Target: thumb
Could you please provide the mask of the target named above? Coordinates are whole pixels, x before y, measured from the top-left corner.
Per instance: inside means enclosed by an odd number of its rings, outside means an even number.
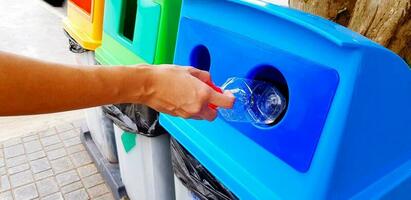
[[[215,91],[213,90],[210,96],[209,102],[214,105],[218,107],[226,108],[228,109],[232,108],[235,99],[234,95],[231,94],[231,92],[225,90],[223,94]]]

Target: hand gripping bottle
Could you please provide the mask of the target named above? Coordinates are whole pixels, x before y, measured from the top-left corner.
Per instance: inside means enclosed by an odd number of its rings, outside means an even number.
[[[220,114],[225,120],[235,122],[246,122],[261,125],[268,125],[273,123],[281,114],[286,108],[287,103],[284,97],[274,85],[266,82],[241,78],[229,78],[220,89],[230,91],[235,97],[235,101],[232,109],[227,109],[219,108],[218,110]]]

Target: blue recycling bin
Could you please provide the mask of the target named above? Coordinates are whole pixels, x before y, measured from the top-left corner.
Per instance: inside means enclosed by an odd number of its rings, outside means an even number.
[[[191,65],[210,72],[216,84],[221,85],[228,77],[241,77],[267,81],[275,84],[286,97],[288,103],[286,113],[274,124],[266,126],[229,122],[219,117],[213,122],[189,120],[162,114],[159,121],[183,146],[240,199],[362,199],[410,197],[411,182],[411,71],[403,60],[392,52],[360,35],[322,18],[291,9],[272,5],[263,1],[237,0],[184,0],[174,62],[184,66]]]

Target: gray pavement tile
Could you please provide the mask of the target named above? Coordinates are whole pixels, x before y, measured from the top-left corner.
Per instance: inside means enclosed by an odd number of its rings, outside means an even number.
[[[33,153],[27,154],[28,160],[30,160],[30,161],[39,159],[45,157],[46,155],[44,151],[38,151]]]
[[[0,192],[2,192],[6,191],[10,189],[10,183],[7,175],[4,175],[0,177]]]
[[[109,194],[106,194],[102,196],[95,198],[95,200],[114,200],[114,198],[112,194],[111,193],[107,193]]]
[[[2,158],[0,158],[0,167],[4,167],[5,165],[4,159]]]
[[[35,135],[38,133],[35,132],[29,132],[22,134],[19,136],[24,143],[25,141],[23,139],[23,138]]]
[[[74,145],[66,148],[68,154],[73,154],[80,151],[84,151],[85,149],[83,145],[81,144],[76,144],[78,145]]]
[[[51,167],[49,161],[45,158],[40,158],[42,159],[35,160],[30,162],[32,172],[35,174],[46,170],[51,169]]]
[[[45,178],[50,177],[54,175],[53,170],[50,169],[36,174],[34,174],[34,179],[37,181]]]
[[[42,146],[39,140],[34,140],[24,143],[24,146],[26,150],[26,153],[32,153],[37,151],[42,150]]]
[[[11,191],[7,191],[5,192],[0,192],[0,199],[3,200],[13,200],[13,197]]]
[[[80,137],[74,137],[69,139],[63,140],[63,142],[65,147],[68,147],[82,143],[81,142]]]
[[[91,198],[95,198],[101,196],[110,192],[106,184],[102,184],[95,186],[88,189],[87,190],[88,193]]]
[[[7,174],[6,168],[4,167],[0,167],[0,176]]]
[[[25,163],[23,163],[23,164],[12,167],[7,170],[9,175],[10,175],[20,172],[27,170],[30,168],[29,164]]]
[[[36,187],[34,184],[30,184],[28,185],[27,185],[17,188],[13,190],[14,195],[17,200],[30,200],[35,198],[38,197],[38,193],[37,192]]]
[[[11,167],[19,165],[25,163],[27,163],[27,160],[26,155],[23,155],[15,157],[7,159],[6,158],[6,163],[7,167]]]
[[[24,152],[24,148],[22,144],[18,144],[8,147],[4,148],[4,156],[6,159],[9,158],[15,157],[21,155],[22,155],[26,152]]]
[[[79,137],[80,133],[81,132],[77,129],[73,129],[71,130],[59,133],[59,135],[62,140],[66,140],[74,137]]]
[[[66,150],[64,148],[61,148],[53,150],[47,152],[47,156],[50,161],[52,160],[56,160],[55,159],[63,157],[67,155]]]
[[[60,138],[56,135],[52,135],[52,136],[45,137],[40,139],[40,140],[44,147],[45,145],[45,147],[48,146],[53,145],[61,142]]]
[[[65,199],[68,200],[88,200],[89,198],[88,194],[87,193],[84,189],[79,189],[81,190],[77,190],[64,195]]]
[[[30,183],[34,181],[33,176],[30,170],[25,170],[27,171],[20,172],[16,174],[10,176],[10,182],[12,187],[16,187]]]
[[[98,172],[96,167],[94,163],[90,164],[77,168],[77,170],[81,178],[83,178],[94,174]]]
[[[39,136],[42,138],[54,135],[57,133],[55,129],[56,128],[49,128],[49,129],[42,131],[38,132]]]
[[[44,197],[57,192],[59,191],[59,188],[56,181],[54,177],[50,177],[36,182],[37,189],[41,197]]]
[[[56,175],[56,177],[57,181],[60,186],[61,187],[69,184],[80,180],[80,179],[75,170],[73,170],[60,174]]]
[[[71,124],[76,128],[80,128],[84,125],[86,125],[86,120],[82,120],[84,119],[81,120],[77,120],[72,122]]]
[[[51,165],[54,172],[57,174],[70,170],[74,168],[74,166],[71,161],[68,157],[64,157],[51,161]]]
[[[56,126],[56,129],[58,133],[64,132],[70,130],[70,129],[74,129],[74,126],[73,125],[69,123],[64,123],[66,124],[63,124]]]
[[[36,134],[33,134],[22,138],[22,141],[26,143],[34,140],[38,140],[39,138],[40,137]]]
[[[22,143],[21,138],[17,137],[15,138],[14,138],[7,140],[2,143],[3,144],[3,148],[5,148],[13,146],[17,144],[21,144]]]
[[[82,152],[78,152],[71,155],[70,156],[72,160],[75,167],[79,167],[87,164],[92,163],[91,157],[89,156],[88,152],[84,151],[80,151]]]
[[[101,175],[99,174],[95,174],[90,176],[89,176],[82,179],[83,184],[86,188],[90,188],[99,184],[103,183],[104,181]]]
[[[62,193],[60,192],[56,193],[55,193],[41,199],[42,200],[64,200],[63,197]]]
[[[63,187],[61,187],[61,192],[64,194],[69,193],[76,190],[80,189],[84,187],[81,182],[82,181],[78,181],[67,185]]]
[[[49,151],[64,147],[63,143],[60,142],[49,146],[44,147],[45,152],[46,151]]]

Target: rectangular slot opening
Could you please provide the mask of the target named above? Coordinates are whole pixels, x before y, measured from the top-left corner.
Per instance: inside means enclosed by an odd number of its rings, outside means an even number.
[[[124,0],[123,3],[122,22],[121,30],[120,31],[123,36],[131,41],[133,41],[135,25],[137,10],[137,0]]]

